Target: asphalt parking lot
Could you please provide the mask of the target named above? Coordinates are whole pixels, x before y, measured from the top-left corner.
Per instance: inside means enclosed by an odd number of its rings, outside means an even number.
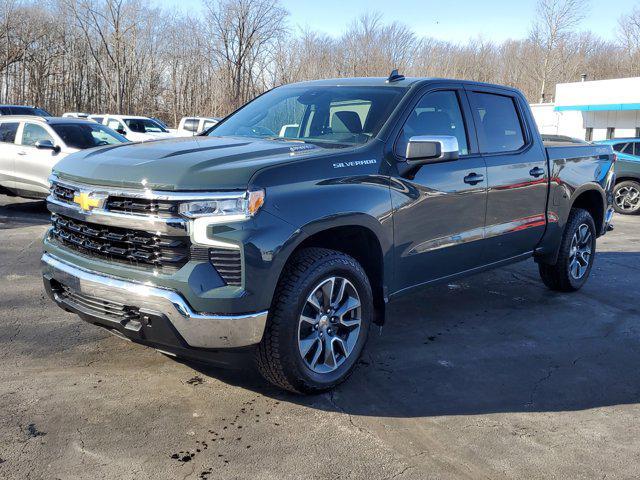
[[[382,332],[373,331],[363,360],[350,380],[332,393],[314,397],[295,397],[269,386],[251,371],[214,369],[180,363],[153,350],[122,341],[53,306],[43,293],[39,270],[40,240],[49,220],[43,203],[0,196],[0,479],[243,479],[592,478],[638,478],[640,474],[640,306],[640,217],[615,217],[616,230],[601,240],[593,276],[581,292],[571,295],[549,293],[539,280],[533,261],[418,292],[396,303]]]

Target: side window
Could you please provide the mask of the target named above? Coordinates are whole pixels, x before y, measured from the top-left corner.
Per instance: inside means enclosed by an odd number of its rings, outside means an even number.
[[[198,131],[199,119],[191,118],[185,120],[183,129],[190,132],[196,132]]]
[[[9,143],[15,143],[16,134],[19,124],[18,122],[12,122],[8,123],[0,123],[0,142]]]
[[[470,96],[475,119],[481,153],[498,153],[516,151],[525,145],[523,130],[514,99],[508,96],[485,93],[473,92]]]
[[[53,143],[53,139],[46,130],[45,128],[39,125],[31,123],[25,123],[23,130],[22,136],[22,140],[21,144],[24,146],[34,146],[36,142],[41,141],[47,140]]]
[[[211,121],[205,121],[203,125],[203,131],[205,131],[217,124],[219,122]]]
[[[625,144],[623,149],[620,151],[625,154],[632,155],[634,154],[634,144],[632,143],[627,143],[629,144]]]
[[[104,119],[104,117],[102,117],[95,116],[90,118],[90,120],[92,120],[100,124],[102,124]]]
[[[614,151],[621,152],[625,146],[627,144],[616,144],[612,147]]]
[[[638,156],[640,156],[640,142],[635,142],[634,145],[634,151],[633,155]]]
[[[440,91],[426,94],[416,106],[405,123],[395,147],[396,154],[401,157],[405,157],[408,143],[411,137],[418,136],[455,136],[458,141],[460,155],[468,155],[468,145],[466,131],[457,93],[453,91]]]
[[[115,119],[109,119],[107,125],[110,128],[114,130],[124,130],[124,128],[123,124],[119,121]]]

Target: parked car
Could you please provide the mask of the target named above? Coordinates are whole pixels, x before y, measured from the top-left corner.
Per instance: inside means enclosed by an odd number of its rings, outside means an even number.
[[[207,136],[139,145],[124,145],[69,157],[55,167],[48,205],[54,217],[44,240],[44,281],[47,292],[62,308],[128,339],[173,355],[206,360],[252,352],[264,377],[286,390],[310,393],[330,389],[348,377],[362,353],[371,323],[384,324],[386,303],[414,289],[534,257],[543,282],[552,290],[571,292],[583,287],[593,266],[597,238],[606,233],[612,216],[613,149],[602,145],[544,146],[524,95],[512,88],[456,80],[407,79],[395,72],[388,78],[323,80],[280,87],[262,95],[216,125]],[[277,136],[284,125],[300,125],[296,139]]]
[[[125,136],[130,140],[135,142],[162,139],[170,138],[174,136],[168,130],[151,118],[141,116],[115,115],[107,114],[105,115],[90,115],[89,119],[107,126],[120,134]]]
[[[49,178],[52,168],[58,161],[75,152],[102,145],[112,145],[127,142],[126,138],[104,126],[83,120],[59,117],[15,116],[1,116],[0,121],[0,186],[3,190],[16,195],[31,198],[45,198],[49,192]]]
[[[51,117],[51,114],[43,109],[32,106],[10,105],[0,105],[0,115],[25,115],[34,116]]]
[[[178,135],[186,137],[198,134],[207,130],[218,123],[221,119],[213,117],[209,118],[203,117],[185,117],[180,120],[177,131]]]
[[[617,161],[615,167],[617,178],[616,184],[614,188],[614,207],[616,211],[621,214],[640,214],[640,138],[623,138],[595,142],[593,143],[604,145],[611,145],[617,153]]]
[[[90,116],[89,115],[88,113],[80,112],[65,112],[67,113],[63,113],[62,117],[69,118],[79,118],[86,119]]]

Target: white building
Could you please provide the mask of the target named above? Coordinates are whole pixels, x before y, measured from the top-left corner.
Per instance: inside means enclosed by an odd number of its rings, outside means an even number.
[[[541,133],[562,135],[589,140],[601,140],[612,138],[640,137],[640,78],[617,79],[558,84],[556,88],[555,103],[532,104],[533,114]]]

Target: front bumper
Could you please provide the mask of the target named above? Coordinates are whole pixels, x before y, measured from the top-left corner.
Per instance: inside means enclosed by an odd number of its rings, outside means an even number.
[[[144,344],[172,349],[230,349],[254,345],[261,341],[265,328],[268,311],[239,315],[219,315],[195,312],[178,292],[145,283],[132,282],[76,267],[46,252],[42,257],[45,288],[50,297],[64,309],[79,314],[84,320],[115,330],[130,339]]]

